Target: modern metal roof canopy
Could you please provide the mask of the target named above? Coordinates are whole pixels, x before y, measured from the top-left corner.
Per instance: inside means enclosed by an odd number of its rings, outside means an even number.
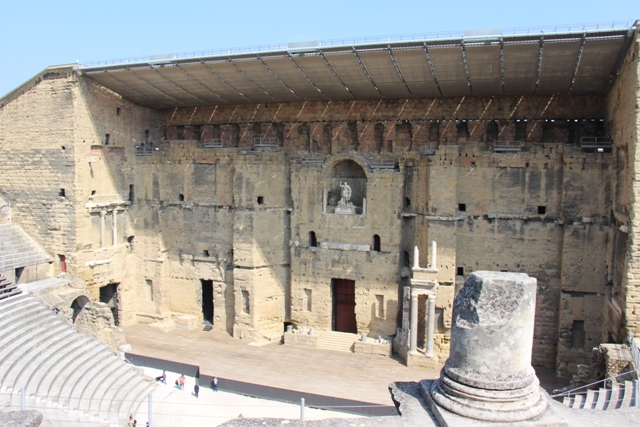
[[[139,62],[83,67],[79,71],[135,103],[155,108],[246,103],[428,97],[556,94],[605,94],[615,79],[622,59],[636,31],[635,27],[547,33],[503,35],[498,31],[467,32],[456,38],[367,43],[335,46],[310,46],[260,52],[178,58],[173,55],[151,57]]]

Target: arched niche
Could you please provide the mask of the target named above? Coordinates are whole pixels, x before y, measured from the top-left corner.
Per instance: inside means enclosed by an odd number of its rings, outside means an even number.
[[[325,187],[323,204],[325,208],[325,212],[329,214],[354,214],[361,215],[365,213],[366,207],[366,198],[367,178],[364,168],[357,162],[352,159],[347,158],[337,161],[330,165],[325,176],[324,189]]]
[[[71,309],[73,310],[72,319],[73,323],[77,323],[82,324],[87,323],[85,318],[88,314],[88,311],[91,307],[90,301],[85,295],[81,295],[74,299],[71,305]]]

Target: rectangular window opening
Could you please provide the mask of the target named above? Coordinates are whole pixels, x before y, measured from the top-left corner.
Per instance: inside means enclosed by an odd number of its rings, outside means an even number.
[[[58,195],[58,196],[62,197],[66,197],[66,193],[64,188],[60,188]]]
[[[546,213],[546,206],[538,206],[537,210],[539,215],[545,215]]]
[[[119,116],[121,115],[121,108],[117,107],[116,110],[116,115]]]
[[[459,204],[458,205],[458,211],[461,212],[465,212],[466,210],[466,204],[461,203]]]
[[[459,276],[464,276],[464,267],[457,267],[457,273],[455,273]]]
[[[106,133],[108,134],[105,134],[105,145],[109,145],[110,143],[110,134]]]

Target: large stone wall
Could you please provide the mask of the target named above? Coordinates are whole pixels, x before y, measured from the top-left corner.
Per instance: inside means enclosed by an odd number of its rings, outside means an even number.
[[[120,324],[161,321],[186,315],[202,319],[203,282],[213,283],[214,328],[248,340],[281,335],[286,321],[303,328],[332,329],[332,284],[334,279],[354,280],[357,332],[388,337],[395,333],[414,246],[421,248],[420,267],[427,267],[431,241],[438,241],[439,290],[436,301],[436,351],[446,356],[455,284],[475,269],[521,271],[539,279],[533,364],[565,367],[563,374],[590,355],[590,348],[625,328],[610,306],[620,305],[632,327],[636,309],[632,278],[633,254],[633,192],[626,187],[633,182],[632,160],[637,137],[636,98],[623,89],[637,84],[637,59],[631,53],[610,96],[477,97],[429,99],[286,103],[151,110],[137,106],[70,70],[38,84],[1,108],[0,147],[13,174],[0,188],[14,205],[14,219],[53,254],[68,254],[70,271],[96,300],[105,284],[118,283]],[[615,143],[614,153],[583,153],[579,147],[579,136],[604,135],[605,124]],[[341,181],[351,182],[357,207],[355,215],[333,214]],[[515,154],[493,153],[495,140],[521,140],[525,151]],[[204,148],[202,139],[226,138],[229,148]],[[278,138],[279,147],[254,148],[254,138]],[[143,143],[148,155],[136,155]]]

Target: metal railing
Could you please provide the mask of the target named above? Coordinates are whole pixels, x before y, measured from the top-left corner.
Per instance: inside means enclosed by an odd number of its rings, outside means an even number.
[[[493,145],[493,152],[498,153],[517,153],[522,151],[523,145],[522,141],[508,141],[495,141]]]
[[[302,157],[301,162],[304,163],[324,163],[326,156],[321,154],[313,154],[311,155]]]
[[[0,256],[0,271],[4,271],[21,267],[27,267],[45,263],[51,262],[51,258],[45,253],[35,250],[30,250],[32,251],[17,253],[13,253],[6,255]]]
[[[299,45],[286,43],[273,44],[195,51],[171,54],[142,56],[98,61],[90,61],[80,65],[79,68],[97,68],[105,66],[125,64],[164,63],[193,58],[212,57],[223,57],[232,55],[284,51],[306,51],[318,49],[322,47],[353,46],[381,43],[398,43],[410,41],[422,41],[454,39],[463,39],[464,30],[373,36],[350,38],[340,38],[318,41],[311,43],[299,43],[300,47],[292,47]],[[532,27],[516,27],[501,29],[500,36],[508,36],[547,35],[557,33],[582,33],[586,31],[606,31],[630,29],[634,26],[635,21],[609,21],[611,22],[593,23],[565,24],[552,26]]]
[[[227,148],[228,146],[228,140],[220,138],[215,138],[213,139],[205,139],[203,142],[203,147],[206,148]]]
[[[274,138],[272,137],[268,138],[264,138],[260,137],[261,138],[254,138],[253,143],[254,141],[254,147],[258,148],[259,147],[278,147],[280,146],[280,142],[278,138]]]
[[[611,137],[581,137],[580,141],[580,145],[582,149],[610,149],[612,145]]]
[[[159,151],[159,147],[149,146],[140,145],[135,147],[136,151],[136,156],[151,156],[155,151]]]

